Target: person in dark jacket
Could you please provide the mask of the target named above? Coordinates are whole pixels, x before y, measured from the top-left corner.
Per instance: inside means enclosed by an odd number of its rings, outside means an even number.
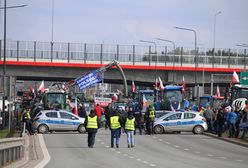
[[[218,136],[218,137],[222,137],[224,122],[225,122],[223,109],[221,108],[219,108],[216,113],[215,116],[216,131],[216,132]]]
[[[153,129],[155,118],[155,111],[154,107],[150,106],[149,107],[146,112],[145,116],[146,124],[147,134],[149,135],[153,134]]]
[[[95,137],[100,124],[100,120],[96,115],[94,111],[95,110],[91,110],[89,115],[87,117],[85,121],[84,125],[86,129],[86,132],[88,132],[88,146],[89,148],[93,148],[95,143]]]
[[[133,115],[133,113],[128,113],[128,117],[125,120],[125,129],[127,136],[127,140],[128,148],[133,147],[134,147],[134,136],[135,126],[136,124],[135,119]]]

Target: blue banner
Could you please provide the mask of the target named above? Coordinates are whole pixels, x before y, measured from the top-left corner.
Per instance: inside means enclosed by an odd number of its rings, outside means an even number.
[[[96,70],[92,72],[84,76],[83,76],[76,80],[76,82],[78,86],[81,90],[89,87],[93,85],[102,81],[102,75],[100,71],[98,70]]]

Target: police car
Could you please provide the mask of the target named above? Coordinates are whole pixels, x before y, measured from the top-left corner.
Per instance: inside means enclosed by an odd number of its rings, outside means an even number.
[[[39,112],[34,119],[33,125],[36,130],[40,133],[45,133],[55,131],[77,131],[80,133],[84,133],[85,131],[84,124],[85,118],[82,118],[73,114],[73,113],[63,110],[44,110],[40,112]]]
[[[184,132],[191,132],[191,131],[195,134],[201,134],[208,129],[207,126],[206,119],[202,116],[201,116],[199,112],[187,111],[183,112],[171,112],[155,120],[154,127],[154,129],[153,129],[156,134],[161,134],[165,132],[176,132],[180,133],[181,131]]]

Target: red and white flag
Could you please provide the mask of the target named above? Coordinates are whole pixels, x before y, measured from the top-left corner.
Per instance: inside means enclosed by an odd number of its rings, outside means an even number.
[[[159,83],[159,87],[162,91],[164,88],[163,83],[160,77],[158,77]]]
[[[218,97],[220,97],[220,93],[219,86],[217,84],[217,88],[215,96]]]
[[[78,116],[78,112],[77,103],[77,97],[75,97],[75,101],[73,111],[74,114]]]
[[[182,86],[183,87],[182,90],[183,94],[187,93],[186,92],[186,83],[183,75]]]
[[[239,83],[240,81],[239,82],[239,77],[237,73],[235,72],[237,71],[234,71],[232,77],[231,83],[234,84],[235,83]]]
[[[39,92],[40,90],[42,94],[43,92],[44,94],[45,90],[44,80],[42,80],[41,84],[38,89]]]
[[[134,81],[132,81],[132,92],[135,93],[136,91],[136,87]]]

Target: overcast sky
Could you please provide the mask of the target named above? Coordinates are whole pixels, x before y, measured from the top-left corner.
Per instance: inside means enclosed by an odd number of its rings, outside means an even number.
[[[198,47],[213,47],[214,27],[214,15],[219,11],[223,12],[216,17],[216,48],[236,48],[235,45],[239,43],[244,43],[248,44],[248,0],[54,0],[54,31],[53,40],[59,42],[90,43],[125,44],[131,44],[144,45],[138,41],[145,40],[156,41],[158,46],[165,44],[155,40],[158,37],[174,41],[177,46],[194,46],[194,35],[192,32],[174,29],[175,26],[193,29],[197,32]],[[7,14],[7,39],[17,40],[38,41],[51,41],[52,37],[52,0],[7,0],[7,6],[27,4],[29,6],[22,8],[8,9]],[[1,33],[0,37],[3,38],[3,10],[1,10]],[[1,8],[3,5],[3,0],[1,0]]]

